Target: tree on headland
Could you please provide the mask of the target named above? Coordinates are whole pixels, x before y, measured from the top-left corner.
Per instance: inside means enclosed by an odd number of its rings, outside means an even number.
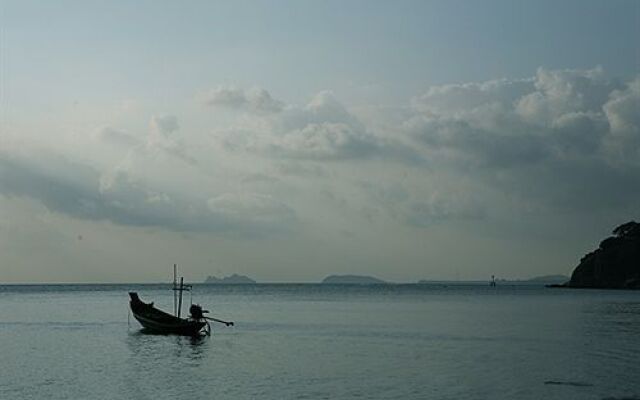
[[[633,220],[631,221],[620,225],[611,232],[618,237],[635,237],[640,236],[640,224]]]

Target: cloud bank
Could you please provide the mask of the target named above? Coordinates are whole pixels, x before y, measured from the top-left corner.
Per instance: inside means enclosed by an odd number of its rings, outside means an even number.
[[[251,123],[217,135],[226,150],[246,153],[278,161],[295,160],[300,163],[319,163],[331,168],[338,168],[336,162],[347,165],[357,162],[365,162],[391,170],[400,169],[409,175],[405,199],[392,205],[381,205],[382,209],[414,226],[426,226],[425,222],[453,218],[485,217],[500,198],[517,209],[549,212],[579,211],[611,211],[628,212],[640,199],[640,193],[634,181],[640,181],[640,153],[639,113],[640,77],[626,82],[607,77],[601,67],[587,70],[553,70],[539,68],[533,78],[497,80],[435,86],[412,99],[409,107],[392,120],[400,122],[383,131],[370,128],[366,120],[359,119],[330,92],[320,92],[305,106],[287,105],[269,114],[254,115]],[[373,178],[364,174],[361,178],[382,190],[395,182]],[[375,196],[366,201],[377,204]]]
[[[34,163],[27,159],[0,153],[0,194],[7,197],[29,198],[39,202],[50,211],[81,219],[99,221],[109,221],[115,224],[132,227],[157,228],[178,232],[224,233],[252,237],[277,234],[288,231],[295,223],[295,213],[284,204],[268,196],[251,193],[223,193],[213,198],[203,198],[196,193],[185,195],[167,192],[135,178],[125,168],[102,173],[90,166],[72,162],[63,157],[44,156],[44,163]]]
[[[83,219],[106,220],[125,226],[155,227],[180,232],[240,232],[257,235],[291,231],[299,220],[323,220],[318,216],[345,213],[357,224],[376,223],[384,217],[401,226],[423,229],[448,221],[505,218],[506,213],[536,213],[554,215],[565,213],[616,213],[623,215],[639,211],[640,195],[640,77],[624,81],[609,78],[601,68],[586,70],[551,70],[540,68],[533,77],[435,86],[407,101],[382,129],[343,105],[331,91],[321,91],[303,105],[287,104],[263,89],[218,88],[208,93],[206,106],[232,114],[232,125],[203,130],[197,146],[192,141],[198,132],[184,132],[177,115],[151,115],[146,133],[105,125],[96,130],[92,140],[120,155],[95,166],[80,162],[71,154],[38,157],[36,162],[8,151],[0,152],[0,193],[5,196],[21,196],[35,199],[52,211]]]
[[[625,83],[606,78],[602,69],[552,71],[540,68],[534,78],[522,80],[502,80],[473,84],[451,85],[433,88],[412,102],[416,114],[404,122],[404,131],[413,138],[424,154],[440,164],[472,174],[497,190],[520,196],[540,203],[568,208],[577,207],[596,210],[600,207],[629,205],[638,200],[639,191],[633,181],[639,179],[638,102],[640,77]]]

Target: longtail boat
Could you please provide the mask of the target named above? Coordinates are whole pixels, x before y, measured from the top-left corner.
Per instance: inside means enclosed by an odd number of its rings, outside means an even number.
[[[136,292],[130,292],[130,303],[132,314],[139,323],[150,332],[158,333],[186,335],[192,336],[199,335],[204,328],[206,334],[210,331],[207,320],[201,315],[203,311],[199,305],[193,305],[191,308],[199,307],[200,311],[200,316],[192,314],[188,319],[180,318],[153,307],[153,303],[143,303]]]
[[[191,285],[184,285],[182,277],[178,286],[176,268],[174,264],[174,282],[173,286],[174,294],[174,316],[168,313],[154,307],[154,302],[146,303],[141,300],[136,292],[129,292],[130,298],[130,305],[132,313],[136,320],[148,331],[153,333],[185,335],[190,336],[195,336],[203,334],[210,335],[211,329],[208,320],[219,322],[231,327],[235,323],[203,316],[209,310],[203,310],[201,306],[197,304],[191,304],[189,311],[190,315],[186,318],[181,318],[182,298],[182,292],[191,290]]]

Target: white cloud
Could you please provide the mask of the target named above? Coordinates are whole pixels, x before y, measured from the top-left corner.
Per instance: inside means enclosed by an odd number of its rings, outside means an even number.
[[[621,91],[622,84],[606,78],[601,68],[590,70],[570,70],[552,71],[539,68],[535,78],[516,81],[501,80],[475,84],[449,85],[430,89],[426,94],[413,100],[416,114],[405,122],[406,131],[426,145],[430,151],[441,149],[466,156],[488,165],[512,165],[540,162],[549,158],[570,154],[586,157],[596,157],[601,155],[605,138],[623,131],[634,137],[633,127],[637,125],[634,100],[633,84]],[[621,107],[628,111],[622,116],[616,111]]]
[[[614,155],[618,155],[623,157],[631,162],[640,163],[640,76],[621,90],[617,90],[611,93],[609,100],[603,107],[607,119],[610,127],[610,135],[607,143],[614,151]]]
[[[228,232],[286,232],[298,219],[332,207],[317,200],[323,190],[350,201],[341,202],[347,215],[383,213],[399,223],[415,227],[427,227],[444,220],[481,218],[502,213],[488,204],[509,204],[535,210],[574,210],[630,208],[640,200],[640,191],[633,182],[640,181],[639,128],[640,78],[625,84],[608,78],[601,69],[552,71],[539,68],[535,77],[516,80],[505,79],[434,87],[412,99],[410,107],[400,107],[384,130],[372,129],[366,117],[358,118],[329,91],[320,92],[304,105],[285,105],[262,90],[247,91],[222,89],[212,95],[210,105],[244,110],[243,115],[229,114],[235,118],[226,131],[213,131],[217,147],[195,146],[190,132],[183,132],[176,115],[155,115],[148,122],[148,130],[137,136],[124,129],[104,126],[95,133],[100,142],[112,146],[110,156],[119,157],[90,165],[37,158],[29,163],[26,156],[3,159],[1,178],[5,195],[33,197],[53,211],[84,219],[107,220],[126,226],[154,226],[177,231]],[[206,161],[205,166],[195,162],[193,152]],[[317,189],[314,184],[328,185]]]
[[[275,156],[291,158],[325,160],[332,159],[344,159],[368,157],[374,154],[378,151],[380,144],[375,138],[362,132],[354,131],[351,126],[341,123],[325,123],[319,124],[311,123],[301,129],[288,132],[282,136],[274,138],[271,142],[266,145],[264,150]]]
[[[267,114],[280,112],[283,107],[283,103],[273,98],[266,90],[259,88],[254,88],[247,91],[235,88],[226,88],[222,87],[213,90],[205,96],[205,104],[215,107],[220,107],[245,111],[255,113],[263,113]]]
[[[140,141],[135,137],[125,132],[110,126],[103,126],[96,131],[96,136],[99,140],[109,144],[115,146],[126,148],[134,147],[140,144]]]
[[[620,206],[620,202],[609,202],[604,198],[615,192],[626,205],[638,200],[638,191],[628,183],[633,175],[640,181],[637,164],[640,139],[640,100],[638,79],[626,84],[607,78],[602,69],[553,71],[540,68],[534,78],[515,81],[504,80],[432,88],[424,95],[414,99],[415,114],[404,122],[404,131],[421,146],[421,152],[440,168],[451,168],[475,177],[496,190],[515,195],[526,197],[526,201],[568,208]],[[611,182],[616,182],[621,186],[614,189]]]
[[[184,140],[178,133],[180,128],[177,117],[172,115],[163,115],[159,116],[152,116],[149,125],[149,134],[147,138],[147,148],[152,149],[158,149],[167,153],[191,165],[196,165],[197,161],[192,156],[188,154],[187,147]]]
[[[161,116],[153,116],[150,121],[151,137],[155,138],[158,137],[166,138],[170,137],[173,133],[179,131],[179,126],[178,121],[176,117],[172,115],[165,115]]]
[[[535,80],[535,90],[523,96],[517,100],[516,109],[517,113],[527,121],[537,125],[546,126],[552,123],[557,118],[567,113],[582,112],[600,112],[610,93],[618,87],[617,83],[606,78],[602,68],[597,68],[590,70],[563,70],[555,71],[539,68]]]
[[[451,84],[432,87],[423,94],[412,99],[412,105],[420,112],[426,115],[437,115],[445,117],[454,117],[478,108],[493,104],[510,105],[524,94],[534,89],[534,79],[528,79],[514,80],[500,79],[477,83]]]
[[[354,175],[355,179],[369,180],[373,171],[400,170],[407,176],[406,198],[394,204],[380,201],[381,188],[395,187],[397,176],[380,177],[378,189],[369,189],[369,196],[362,198],[363,208],[383,210],[395,219],[416,226],[427,226],[439,220],[480,218],[501,212],[490,210],[487,205],[495,201],[529,210],[584,210],[593,207],[612,209],[640,201],[637,191],[628,183],[636,177],[640,182],[640,171],[633,166],[640,141],[638,117],[639,80],[626,83],[608,78],[601,68],[585,70],[551,70],[539,68],[533,77],[521,79],[506,79],[436,86],[411,100],[411,108],[399,109],[393,124],[376,124],[385,127],[384,131],[372,130],[367,119],[360,120],[329,91],[320,92],[304,106],[286,105],[277,113],[255,115],[236,120],[235,128],[218,135],[226,151],[252,156],[258,155],[277,162],[296,162],[300,171],[309,166],[326,169],[336,176]],[[436,183],[432,187],[421,183],[420,176],[427,171]],[[353,172],[353,162],[366,163],[367,168],[359,173]],[[443,189],[440,176],[447,176],[450,187]],[[479,186],[485,188],[483,196],[471,192]],[[620,200],[612,202],[606,193],[616,193]],[[277,170],[285,181],[292,176]]]
[[[420,157],[411,149],[398,140],[380,137],[373,134],[328,91],[323,91],[314,96],[305,107],[289,105],[281,112],[273,115],[257,117],[265,120],[263,124],[253,124],[242,129],[226,132],[221,139],[224,147],[229,150],[248,152],[278,159],[323,160],[348,160],[372,158],[384,159],[389,158],[403,159],[408,162],[421,162]]]

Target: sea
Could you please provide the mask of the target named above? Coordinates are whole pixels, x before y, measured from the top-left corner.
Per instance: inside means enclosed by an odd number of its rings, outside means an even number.
[[[640,292],[563,289],[551,289],[539,286],[435,283],[427,284],[338,285],[316,284],[196,285],[184,297],[185,313],[192,302],[203,305],[214,317],[235,322],[234,327],[212,324],[212,335],[198,338],[146,334],[128,310],[128,291],[137,291],[141,299],[167,311],[173,311],[173,293],[168,285],[0,285],[0,399],[141,399],[449,399],[454,400],[475,399],[640,399]]]

